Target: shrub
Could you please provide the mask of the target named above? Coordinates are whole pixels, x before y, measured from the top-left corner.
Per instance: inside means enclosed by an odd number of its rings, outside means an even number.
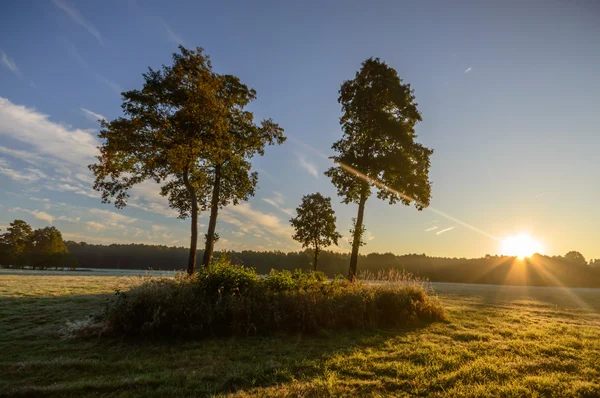
[[[200,271],[194,278],[180,275],[174,278],[149,278],[127,292],[117,292],[114,298],[97,318],[103,325],[103,331],[119,335],[140,336],[157,336],[190,335],[194,336],[225,335],[262,335],[278,332],[298,332],[313,333],[323,329],[362,329],[366,328],[407,326],[420,321],[432,321],[444,318],[443,308],[437,298],[429,294],[421,284],[392,283],[374,284],[350,283],[339,278],[329,282],[324,274],[318,272],[286,271],[271,271],[270,275],[264,278],[257,276],[253,269],[229,264],[226,260],[220,260],[209,269]]]

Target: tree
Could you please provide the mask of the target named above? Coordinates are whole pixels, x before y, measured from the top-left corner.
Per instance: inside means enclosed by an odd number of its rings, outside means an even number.
[[[58,267],[66,264],[68,259],[69,252],[62,238],[61,232],[55,226],[51,226],[35,230],[31,236],[31,265],[35,268],[39,268]]]
[[[313,267],[316,272],[318,259],[321,249],[327,248],[333,244],[338,244],[338,239],[342,237],[336,230],[336,220],[335,213],[331,206],[331,199],[323,197],[320,193],[316,193],[303,196],[301,205],[296,210],[298,215],[290,220],[291,224],[295,229],[295,234],[291,237],[301,243],[303,248],[313,247],[314,255]]]
[[[97,163],[89,166],[96,176],[94,188],[102,193],[102,202],[109,202],[113,198],[117,208],[124,208],[129,197],[128,190],[135,185],[148,180],[161,184],[160,193],[168,199],[170,207],[178,210],[180,219],[191,217],[191,235],[187,270],[190,275],[195,272],[196,264],[199,211],[211,207],[211,223],[208,234],[214,244],[216,217],[215,196],[220,205],[245,199],[253,193],[257,175],[249,173],[250,167],[248,159],[257,152],[262,153],[262,147],[255,143],[257,137],[267,140],[266,135],[276,140],[282,130],[269,120],[259,127],[252,123],[252,114],[242,109],[256,94],[238,81],[236,77],[214,73],[209,58],[200,47],[193,51],[180,47],[180,53],[173,54],[173,64],[156,71],[150,68],[143,76],[145,81],[142,89],[122,93],[124,117],[102,122],[99,137],[104,140]]]
[[[580,252],[575,251],[571,251],[567,253],[566,253],[563,258],[566,262],[580,267],[584,267],[588,265],[588,264],[585,258]]]
[[[28,260],[29,248],[30,243],[33,232],[31,226],[22,220],[14,220],[7,229],[7,232],[0,236],[0,241],[3,245],[3,254],[2,265],[22,267],[26,265]]]
[[[349,274],[349,279],[354,280],[357,271],[358,253],[362,240],[365,204],[371,193],[372,188],[377,189],[377,197],[392,204],[399,202],[408,205],[413,203],[419,211],[430,204],[431,186],[428,176],[430,165],[430,157],[433,151],[416,142],[415,126],[421,119],[410,84],[403,84],[396,71],[377,58],[370,58],[363,62],[354,79],[346,81],[340,86],[338,102],[342,105],[343,114],[340,120],[344,136],[331,147],[337,153],[332,159],[338,164],[324,173],[330,177],[344,203],[358,203],[358,213],[355,223]]]
[[[216,231],[216,226],[219,208],[223,208],[229,204],[237,205],[241,200],[246,201],[254,194],[259,174],[251,171],[250,159],[257,154],[262,156],[266,145],[282,144],[285,140],[283,129],[270,119],[262,120],[260,127],[253,122],[253,113],[243,109],[256,97],[256,91],[241,83],[237,77],[225,74],[224,79],[225,83],[221,95],[227,109],[226,128],[218,134],[215,144],[207,158],[208,181],[207,192],[211,198],[209,203],[210,213],[207,233],[205,239],[205,249],[203,259],[203,266],[209,266],[212,261],[214,245],[218,238]]]

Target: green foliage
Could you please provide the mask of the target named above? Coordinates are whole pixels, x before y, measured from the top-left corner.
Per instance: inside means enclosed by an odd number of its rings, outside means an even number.
[[[331,199],[325,197],[319,193],[315,193],[303,196],[301,205],[296,210],[298,215],[290,220],[291,224],[295,230],[295,234],[291,237],[301,243],[303,248],[312,248],[315,254],[313,264],[314,270],[317,270],[317,264],[320,251],[334,244],[338,245],[338,239],[342,237],[336,230],[336,220],[335,213],[331,206]]]
[[[31,247],[31,241],[33,234],[32,228],[24,220],[14,220],[9,226],[6,233],[0,235],[0,243],[2,246],[0,265],[7,267],[9,266],[22,267],[28,264],[29,260],[29,254]]]
[[[69,252],[62,238],[62,235],[56,227],[51,226],[35,230],[32,236],[31,243],[31,260],[30,265],[34,268],[39,268],[58,267],[64,265],[67,260]]]
[[[253,123],[253,114],[243,108],[256,97],[256,92],[240,82],[236,76],[214,73],[209,57],[200,48],[189,50],[180,45],[180,53],[173,54],[173,65],[157,70],[150,69],[144,76],[144,87],[140,90],[133,90],[122,93],[124,117],[102,122],[99,137],[103,141],[97,163],[89,166],[96,178],[94,188],[101,192],[103,202],[109,202],[113,199],[117,208],[124,208],[129,197],[128,190],[147,179],[160,184],[160,194],[168,198],[170,206],[178,211],[180,219],[191,216],[191,244],[188,262],[188,274],[195,271],[198,211],[208,208],[212,209],[206,246],[212,251],[217,207],[244,200],[253,195],[258,175],[252,172],[249,160],[256,154],[263,155],[266,144],[282,143],[285,139],[279,126],[269,119],[262,121],[260,126]]]
[[[209,267],[203,267],[196,275],[199,287],[208,294],[218,294],[227,295],[236,292],[243,292],[256,286],[260,279],[253,268],[231,265],[226,256],[222,256]]]
[[[59,230],[54,227],[45,227],[34,231],[25,221],[19,220],[15,220],[10,225],[6,233],[0,236],[0,265],[7,267],[23,268],[28,266],[41,269],[62,267],[67,266],[71,268],[77,265],[76,259],[70,256],[66,245]]]
[[[389,284],[371,287],[358,284],[351,284],[344,280],[328,281],[324,274],[316,272],[272,272],[267,278],[259,278],[252,269],[231,265],[221,260],[211,268],[200,272],[196,278],[180,277],[173,279],[152,278],[127,292],[118,292],[98,319],[104,322],[108,332],[120,335],[139,335],[160,336],[183,335],[203,336],[210,335],[261,335],[279,332],[302,332],[313,333],[323,329],[360,329],[384,326],[404,326],[419,321],[429,321],[443,319],[444,313],[441,304],[433,297],[428,295],[423,287],[417,285]]]

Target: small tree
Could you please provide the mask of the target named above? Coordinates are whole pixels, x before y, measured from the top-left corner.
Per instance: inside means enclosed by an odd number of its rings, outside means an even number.
[[[22,220],[14,220],[9,226],[6,233],[0,235],[0,242],[3,246],[1,263],[3,265],[21,267],[27,265],[28,261],[31,238],[33,233],[31,226]]]
[[[342,237],[336,230],[336,220],[335,213],[331,206],[331,199],[323,197],[320,193],[316,193],[303,196],[301,205],[296,210],[298,215],[290,221],[296,232],[292,238],[301,243],[304,248],[312,247],[314,251],[313,269],[317,271],[318,258],[321,250],[333,244],[338,244],[338,239]]]
[[[330,177],[344,203],[358,203],[358,213],[353,228],[354,232],[351,258],[348,278],[353,281],[357,271],[358,253],[362,240],[365,204],[370,195],[373,185],[378,189],[377,197],[392,204],[400,202],[408,206],[412,201],[419,211],[429,204],[431,193],[430,183],[428,176],[431,155],[433,151],[416,142],[415,125],[421,118],[410,84],[403,84],[396,71],[377,58],[370,58],[362,63],[362,68],[356,73],[355,78],[344,82],[340,88],[338,101],[342,106],[343,115],[340,120],[344,136],[331,147],[337,152],[333,159],[338,165],[327,170],[325,174]]]

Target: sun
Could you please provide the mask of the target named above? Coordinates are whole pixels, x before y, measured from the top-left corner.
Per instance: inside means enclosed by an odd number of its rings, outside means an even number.
[[[520,235],[510,236],[502,240],[501,247],[501,254],[512,256],[515,256],[521,259],[532,256],[534,253],[543,253],[543,245],[537,240],[526,234],[518,234]]]

